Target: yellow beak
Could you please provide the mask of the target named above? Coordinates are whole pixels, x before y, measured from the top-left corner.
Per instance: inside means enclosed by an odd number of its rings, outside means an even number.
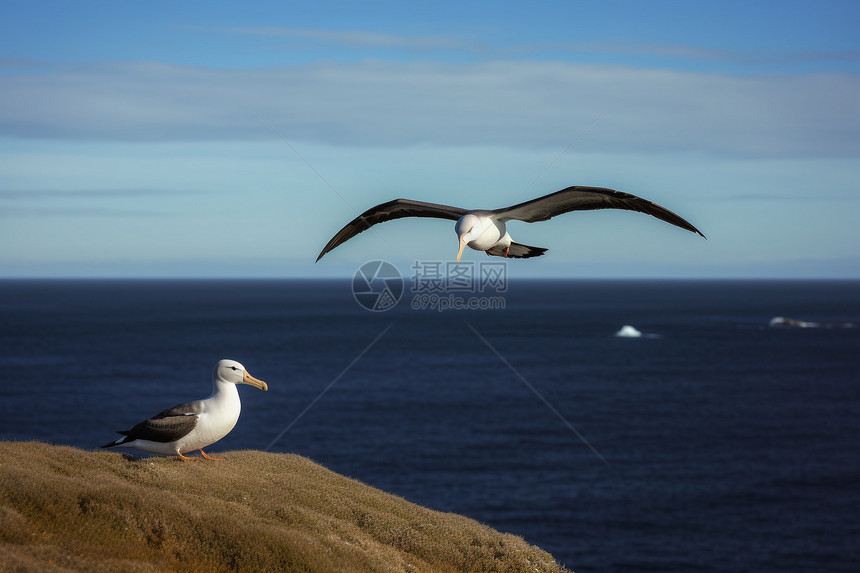
[[[459,242],[460,244],[458,253],[456,259],[459,264],[463,252],[466,245],[466,242],[464,236],[461,236]]]
[[[245,371],[243,377],[243,383],[253,386],[266,392],[268,388],[266,382],[260,380],[255,378]]]

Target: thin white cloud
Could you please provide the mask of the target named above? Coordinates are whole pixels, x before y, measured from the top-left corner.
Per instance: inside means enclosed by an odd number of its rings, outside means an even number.
[[[716,62],[729,63],[744,66],[773,66],[811,64],[860,62],[860,50],[838,51],[815,50],[801,51],[763,50],[737,50],[721,48],[711,48],[700,46],[664,44],[612,43],[558,43],[527,45],[512,50],[524,54],[549,53],[616,55],[639,57],[654,57],[663,59],[686,60],[696,62]]]
[[[216,31],[232,34],[275,37],[318,45],[325,45],[352,50],[386,50],[414,52],[441,51],[498,59],[546,54],[563,54],[568,57],[585,56],[627,56],[716,63],[727,63],[743,66],[775,66],[832,63],[860,63],[860,50],[834,51],[823,50],[789,51],[776,49],[768,50],[741,50],[677,44],[655,44],[644,42],[556,42],[495,45],[455,36],[407,36],[363,30],[310,29],[282,27],[257,27],[247,26],[220,28]]]
[[[153,199],[157,201],[191,195],[203,195],[197,191],[162,189],[144,189],[0,189],[0,219],[21,218],[66,217],[97,217],[102,218],[137,217],[158,217],[170,215],[172,210],[162,205],[155,209],[148,207],[141,208],[141,200]]]
[[[353,49],[403,49],[411,51],[442,50],[476,50],[481,51],[485,49],[483,45],[450,36],[405,36],[358,30],[301,29],[282,27],[231,27],[220,29],[228,33],[237,34],[269,36],[302,40],[333,45]]]
[[[860,155],[860,75],[834,74],[739,76],[551,62],[496,62],[465,64],[389,63],[369,61],[350,64],[324,63],[278,68],[244,70],[187,67],[157,63],[96,63],[33,71],[6,69],[0,78],[4,104],[0,109],[0,137],[148,141],[264,139],[272,136],[257,114],[264,116],[288,140],[352,146],[397,146],[419,144],[446,146],[490,145],[520,148],[541,147],[564,148],[585,126],[600,118],[589,134],[589,151],[633,152],[678,151],[778,157]]]

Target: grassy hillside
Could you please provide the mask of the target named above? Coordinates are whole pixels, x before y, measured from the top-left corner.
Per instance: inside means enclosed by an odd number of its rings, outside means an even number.
[[[133,460],[116,452],[95,452],[35,442],[0,442],[0,571],[305,571],[309,572],[392,571],[554,571],[564,571],[550,555],[515,536],[503,534],[462,516],[433,511],[334,473],[300,456],[247,451],[226,452],[227,461],[182,461],[177,458],[148,458]]]

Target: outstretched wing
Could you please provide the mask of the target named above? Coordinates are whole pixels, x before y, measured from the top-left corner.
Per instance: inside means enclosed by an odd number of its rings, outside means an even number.
[[[606,188],[573,186],[548,195],[509,207],[492,211],[500,221],[507,221],[512,219],[521,220],[529,223],[547,220],[557,215],[577,210],[616,209],[637,211],[651,215],[666,222],[695,233],[705,237],[696,227],[678,215],[657,204],[634,195]]]
[[[376,224],[395,219],[407,217],[424,217],[457,220],[469,211],[465,209],[446,205],[423,202],[400,198],[378,205],[369,209],[344,226],[325,246],[316,260],[318,261],[327,253],[346,241]]]

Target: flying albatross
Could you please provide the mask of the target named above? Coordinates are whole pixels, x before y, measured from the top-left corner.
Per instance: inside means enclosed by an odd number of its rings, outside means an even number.
[[[616,209],[639,211],[700,235],[705,236],[690,223],[664,207],[634,195],[606,188],[578,186],[571,186],[560,191],[506,208],[491,210],[475,210],[408,199],[397,199],[372,207],[347,224],[331,239],[318,256],[317,262],[327,253],[346,241],[376,224],[395,219],[407,217],[424,217],[456,220],[454,228],[460,243],[457,259],[459,263],[465,246],[495,256],[522,258],[541,256],[548,249],[525,245],[513,241],[506,229],[506,221],[518,220],[530,223],[547,220],[557,215],[577,210]]]
[[[117,431],[124,436],[101,447],[106,448],[119,446],[134,448],[156,454],[169,455],[175,454],[184,460],[192,459],[182,454],[199,450],[204,458],[211,460],[224,460],[208,456],[202,449],[216,442],[228,434],[235,426],[239,418],[241,406],[236,384],[248,384],[267,392],[267,384],[251,376],[239,362],[225,359],[218,362],[213,371],[213,393],[207,398],[177,405],[137,424],[128,431]]]

